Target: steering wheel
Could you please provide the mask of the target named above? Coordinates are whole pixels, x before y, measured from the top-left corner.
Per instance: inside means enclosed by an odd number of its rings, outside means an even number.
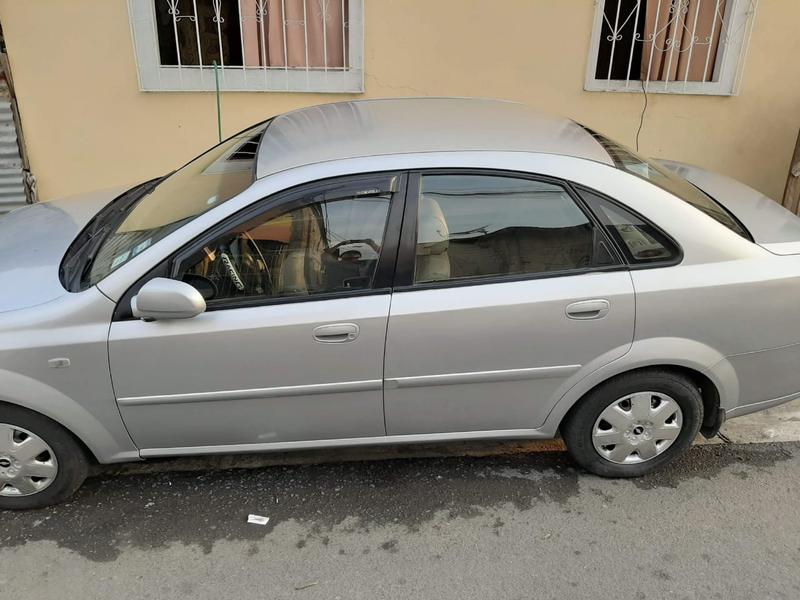
[[[359,243],[363,243],[371,247],[375,251],[377,255],[380,255],[380,248],[373,240],[369,239],[353,239],[351,240],[346,240],[342,241],[331,247],[326,251],[331,254],[335,254],[338,258],[340,255],[338,249],[343,246],[351,244]]]
[[[236,289],[241,292],[248,293],[247,277],[251,274],[260,274],[261,279],[259,287],[262,293],[269,293],[272,289],[272,280],[267,262],[255,241],[247,233],[243,233],[238,236],[239,250],[238,254],[234,254],[231,250],[231,244],[221,244],[219,248],[221,262],[228,278]]]
[[[181,280],[198,290],[206,301],[212,300],[218,295],[218,289],[216,283],[210,278],[206,276],[188,272],[183,274]]]

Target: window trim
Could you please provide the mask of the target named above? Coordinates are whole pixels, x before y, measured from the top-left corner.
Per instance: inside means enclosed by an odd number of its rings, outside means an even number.
[[[595,2],[595,10],[584,84],[584,90],[589,91],[641,93],[644,89],[648,93],[658,93],[688,95],[708,95],[737,96],[740,90],[757,8],[757,0],[729,0],[725,10],[729,22],[727,27],[730,32],[740,32],[721,45],[713,70],[717,80],[707,82],[675,81],[667,82],[656,80],[646,82],[638,80],[617,80],[595,77],[603,28],[605,4],[611,0],[600,0]]]
[[[394,292],[402,292],[505,283],[588,274],[590,273],[623,271],[628,270],[629,266],[603,225],[566,180],[539,174],[500,169],[462,168],[434,168],[409,171],[402,231],[395,273]],[[592,266],[583,268],[535,273],[521,273],[484,276],[438,281],[415,283],[414,278],[416,257],[418,206],[421,179],[423,175],[454,175],[495,176],[529,180],[556,185],[562,188],[586,217],[603,237],[616,264],[604,266]]]
[[[384,237],[372,285],[368,288],[353,290],[329,292],[305,296],[259,297],[221,300],[207,304],[206,312],[255,307],[376,295],[391,293],[397,259],[407,182],[406,172],[401,171],[381,171],[366,173],[356,173],[308,182],[282,190],[259,200],[218,222],[185,244],[137,280],[123,295],[117,304],[112,321],[134,320],[129,303],[145,283],[156,277],[176,278],[182,261],[193,255],[206,244],[230,229],[260,216],[270,219],[280,216],[289,210],[304,206],[309,203],[304,201],[308,195],[331,188],[332,183],[341,182],[340,188],[344,191],[351,186],[361,187],[362,182],[390,177],[397,177],[397,187],[391,198]]]
[[[755,240],[752,234],[744,223],[727,207],[706,191],[687,179],[686,178],[687,183],[697,189],[702,194],[708,198],[722,210],[729,218],[735,222],[742,231],[744,235],[739,235],[744,239],[754,244],[755,244]],[[738,235],[740,234],[729,227],[725,227]]]
[[[247,70],[240,65],[224,68],[225,78],[220,77],[220,91],[233,92],[335,93],[364,93],[364,0],[346,0],[348,4],[348,55],[350,64],[347,69],[335,72],[315,69],[295,68],[270,68],[265,82],[262,68],[253,68],[249,77]],[[191,67],[161,66],[160,61],[155,10],[153,0],[128,0],[128,12],[139,90],[145,92],[192,92],[215,91],[215,82],[211,65],[203,65],[203,68]]]
[[[636,270],[668,267],[680,264],[684,258],[683,248],[673,236],[634,209],[602,192],[588,186],[571,182],[570,185],[580,198],[587,210],[593,214],[611,242],[630,270]],[[583,196],[587,193],[596,195],[624,211],[629,213],[654,229],[670,243],[675,251],[675,256],[668,259],[656,260],[648,262],[638,262],[633,258],[629,250],[610,229],[592,207],[590,200]]]

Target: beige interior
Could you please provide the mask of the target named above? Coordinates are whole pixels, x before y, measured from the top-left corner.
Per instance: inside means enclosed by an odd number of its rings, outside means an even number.
[[[415,281],[437,281],[449,279],[451,275],[450,260],[448,251],[449,245],[449,230],[441,207],[435,200],[423,194],[419,199],[418,238],[417,243],[415,275]]]

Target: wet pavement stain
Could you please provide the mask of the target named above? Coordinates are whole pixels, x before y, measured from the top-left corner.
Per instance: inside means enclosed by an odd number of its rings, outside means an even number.
[[[36,540],[52,541],[93,561],[113,561],[128,548],[159,549],[174,543],[196,545],[209,554],[218,540],[251,540],[249,555],[279,524],[292,520],[304,526],[306,534],[295,543],[299,551],[309,543],[328,545],[335,530],[345,532],[367,532],[373,527],[398,527],[414,533],[427,524],[439,529],[442,520],[484,518],[490,531],[496,532],[506,524],[497,518],[495,509],[510,505],[518,511],[529,511],[542,502],[556,502],[569,511],[568,504],[580,491],[580,481],[589,486],[585,491],[604,502],[613,502],[613,496],[590,491],[601,483],[601,479],[578,472],[564,452],[472,458],[396,459],[379,461],[282,466],[197,473],[175,472],[150,475],[102,476],[89,479],[73,500],[58,506],[30,512],[0,512],[0,548],[15,548]],[[663,472],[632,481],[640,490],[674,486],[692,478],[710,479],[731,464],[765,469],[792,456],[800,446],[767,444],[743,447],[721,446],[698,446]],[[245,523],[249,512],[271,517],[268,526],[256,526]],[[390,539],[377,550],[397,553],[397,540]]]
[[[307,534],[295,544],[299,550],[309,543],[330,544],[329,532],[334,528],[347,532],[367,531],[374,526],[398,526],[412,532],[436,518],[452,519],[482,517],[493,507],[510,503],[520,510],[529,510],[537,501],[565,502],[578,492],[578,474],[564,454],[558,453],[485,458],[454,458],[387,460],[373,462],[272,467],[199,473],[170,473],[113,477],[102,476],[89,479],[70,502],[46,509],[24,512],[1,512],[0,548],[16,547],[32,541],[49,540],[95,561],[113,561],[128,547],[147,549],[161,548],[175,542],[197,545],[209,554],[217,540],[263,540],[282,522],[293,520],[306,526]],[[256,526],[245,523],[249,512],[271,517],[267,526]]]
[[[696,478],[709,480],[717,476],[722,470],[732,466],[742,466],[754,468],[758,470],[765,469],[792,458],[800,444],[794,443],[781,444],[773,443],[741,445],[722,444],[693,447],[690,451],[678,458],[674,463],[663,470],[649,475],[628,480],[638,488],[644,490],[662,488],[676,488],[683,481]],[[741,471],[733,474],[740,479],[746,479],[747,473],[744,478]]]

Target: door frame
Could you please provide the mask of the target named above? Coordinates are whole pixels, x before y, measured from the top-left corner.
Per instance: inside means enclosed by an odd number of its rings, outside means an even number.
[[[544,175],[517,171],[497,169],[457,168],[409,169],[406,187],[404,215],[396,265],[393,291],[398,292],[468,286],[569,276],[592,272],[608,272],[629,270],[630,266],[621,250],[602,222],[568,181]],[[603,243],[616,263],[606,266],[590,266],[585,268],[537,273],[529,273],[498,275],[421,283],[414,283],[414,275],[416,255],[418,205],[422,175],[455,175],[453,174],[502,177],[528,180],[551,184],[561,187],[594,226],[601,238],[597,243]]]
[[[131,308],[131,300],[146,282],[156,277],[175,278],[180,262],[226,231],[260,216],[270,219],[307,204],[308,194],[329,190],[332,183],[341,183],[334,191],[341,193],[390,178],[394,178],[394,190],[377,190],[382,193],[393,191],[384,236],[374,278],[371,287],[359,290],[330,292],[306,296],[295,296],[271,298],[252,298],[233,300],[221,305],[207,307],[208,311],[334,299],[391,293],[398,256],[407,190],[408,175],[405,171],[398,170],[351,174],[311,181],[283,190],[254,202],[245,208],[221,220],[171,254],[132,284],[118,302],[111,321],[135,320]]]

